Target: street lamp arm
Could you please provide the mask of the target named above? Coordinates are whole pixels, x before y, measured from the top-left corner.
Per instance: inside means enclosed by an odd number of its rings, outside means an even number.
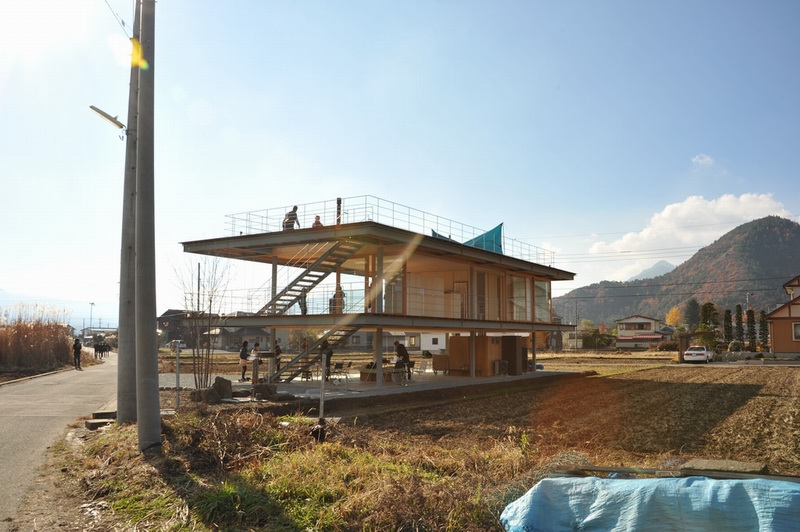
[[[111,115],[96,107],[97,106],[89,105],[90,109],[112,124],[119,129],[124,129],[125,125],[118,120],[117,117],[111,116]]]

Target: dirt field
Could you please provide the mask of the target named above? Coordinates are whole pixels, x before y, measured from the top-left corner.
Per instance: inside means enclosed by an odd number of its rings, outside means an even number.
[[[567,450],[578,451],[596,460],[595,464],[658,467],[663,461],[684,461],[692,458],[727,459],[765,462],[773,474],[800,475],[800,368],[775,366],[700,366],[676,365],[609,376],[538,382],[529,390],[486,397],[448,399],[432,405],[411,403],[387,416],[363,408],[348,414],[358,425],[395,432],[398,438],[416,438],[422,441],[447,439],[455,445],[479,445],[488,438],[502,438],[511,432],[527,433],[532,444],[547,455]]]
[[[331,406],[332,415],[342,416],[341,422],[330,429],[330,439],[355,446],[391,441],[398,442],[398,447],[424,452],[431,445],[455,451],[488,447],[489,442],[524,438],[530,454],[541,464],[574,459],[595,465],[631,467],[657,467],[674,466],[694,458],[765,462],[771,474],[800,476],[800,367],[749,365],[666,365],[607,376],[547,379],[536,379],[520,390],[495,390],[456,397],[432,394],[391,402],[372,401],[369,405]],[[109,523],[92,517],[88,509],[80,510],[79,505],[88,502],[56,485],[54,470],[42,477],[42,488],[32,495],[31,510],[14,522],[11,530],[45,530],[49,525],[64,530],[96,530]],[[530,471],[521,473],[523,483],[534,477]],[[56,517],[47,509],[59,509]]]

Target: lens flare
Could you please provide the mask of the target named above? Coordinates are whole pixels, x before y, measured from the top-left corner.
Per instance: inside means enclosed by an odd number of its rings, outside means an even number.
[[[141,43],[135,38],[131,39],[132,46],[131,63],[132,67],[138,67],[144,70],[149,70],[149,64],[146,59],[142,58],[142,50]]]

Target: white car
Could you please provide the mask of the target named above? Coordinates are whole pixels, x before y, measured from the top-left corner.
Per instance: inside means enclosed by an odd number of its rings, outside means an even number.
[[[684,353],[683,357],[685,362],[700,362],[707,363],[711,361],[713,357],[713,352],[705,346],[690,346]]]

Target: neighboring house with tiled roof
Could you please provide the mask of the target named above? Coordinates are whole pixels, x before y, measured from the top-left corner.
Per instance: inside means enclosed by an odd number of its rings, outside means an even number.
[[[646,349],[659,342],[669,336],[669,331],[664,329],[664,323],[654,318],[640,315],[634,315],[616,321],[617,325],[617,334],[616,347],[619,349],[626,349],[635,350]]]

